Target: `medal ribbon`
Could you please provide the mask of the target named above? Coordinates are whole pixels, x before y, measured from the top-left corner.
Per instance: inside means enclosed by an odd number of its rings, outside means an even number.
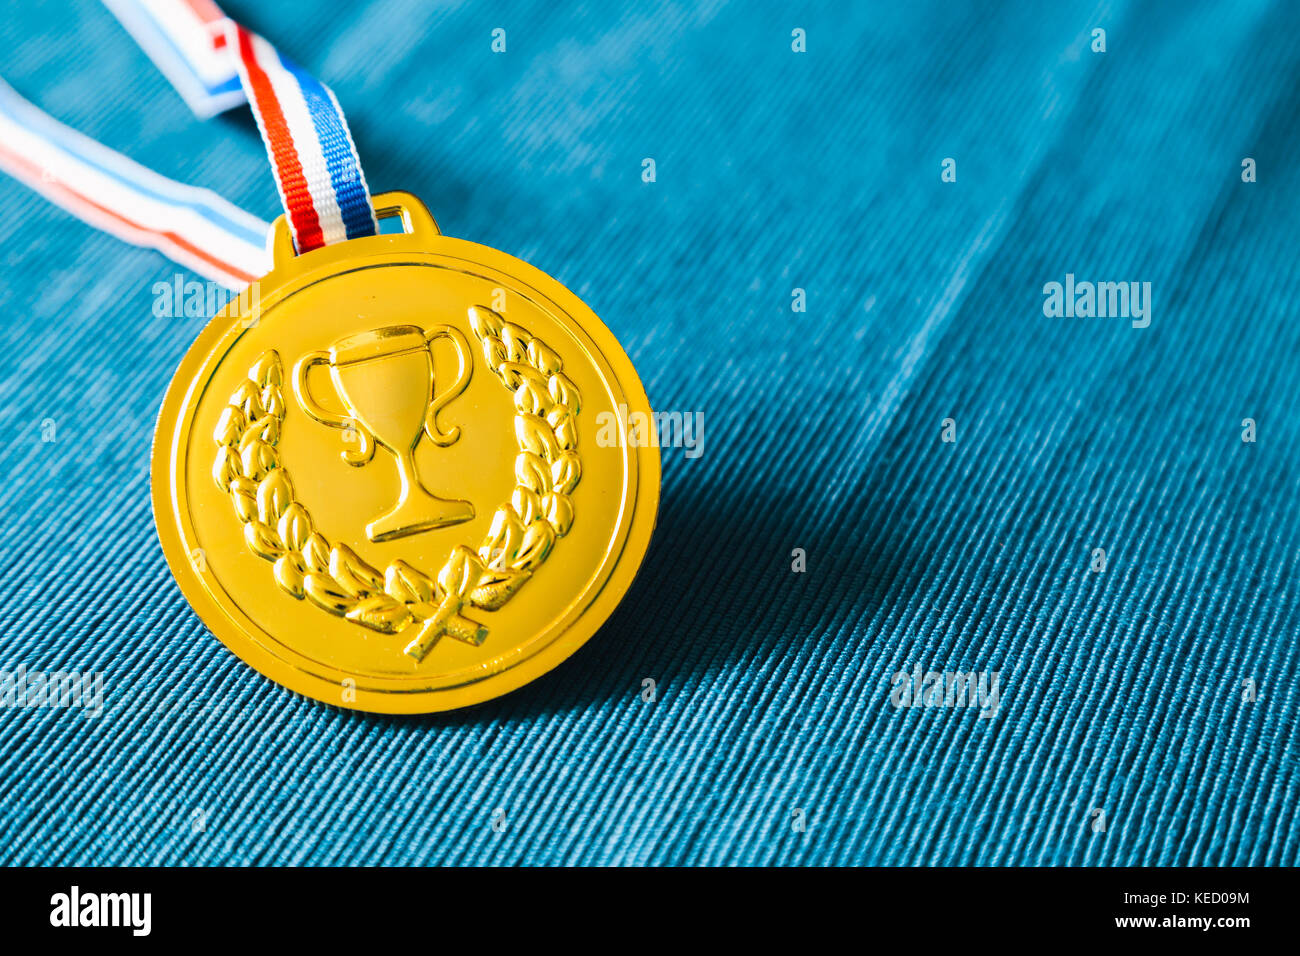
[[[274,49],[267,41],[228,20],[227,43],[236,50],[241,80],[254,112],[270,157],[299,254],[328,244],[378,233],[376,218],[351,135],[334,93]]]
[[[0,79],[0,168],[85,222],[134,245],[154,248],[187,268],[234,289],[241,289],[268,271],[266,240],[270,224],[241,210],[210,191],[170,180],[60,123],[18,95]]]
[[[245,102],[251,106],[270,157],[277,184],[299,253],[351,238],[377,234],[377,222],[348,125],[332,91],[280,53],[269,42],[228,18],[212,0],[103,0],[201,118]]]
[[[378,232],[373,207],[347,123],[332,91],[276,51],[270,43],[226,17],[211,0],[103,0],[201,118],[246,102],[252,107],[268,153],[298,253]],[[269,225],[210,192],[167,179],[54,120],[0,81],[0,167],[82,220],[133,244],[155,248],[178,262],[229,287],[240,289],[267,271]]]

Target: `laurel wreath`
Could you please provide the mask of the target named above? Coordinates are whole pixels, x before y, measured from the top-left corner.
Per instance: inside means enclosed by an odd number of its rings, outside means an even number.
[[[281,357],[274,349],[264,352],[232,395],[213,433],[218,448],[212,471],[217,485],[230,496],[249,550],[274,564],[274,577],[284,592],[372,630],[395,635],[417,626],[419,630],[403,651],[421,661],[443,635],[477,646],[487,638],[487,627],[460,614],[467,604],[486,611],[500,609],[547,559],[557,538],[567,534],[574,517],[571,495],[581,476],[576,423],[581,401],[575,384],[563,374],[561,358],[539,339],[484,305],[468,309],[470,324],[489,368],[513,394],[518,452],[515,461],[516,485],[509,500],[498,507],[478,551],[457,544],[438,573],[431,577],[398,558],[380,572],[343,543],[330,543],[316,528],[306,507],[298,501],[277,449],[286,411]]]

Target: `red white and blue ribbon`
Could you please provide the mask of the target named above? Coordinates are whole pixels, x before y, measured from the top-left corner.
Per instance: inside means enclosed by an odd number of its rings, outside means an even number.
[[[270,224],[239,209],[211,191],[170,180],[62,124],[21,97],[0,80],[0,168],[87,223],[132,244],[155,248],[175,261],[230,288],[241,289],[268,271],[269,261],[265,243]]]
[[[228,44],[238,57],[240,75],[272,162],[278,186],[299,254],[333,243],[378,233],[377,222],[354,143],[334,93],[278,52],[269,42],[230,20],[227,29]]]
[[[377,225],[370,197],[346,120],[332,91],[280,53],[272,44],[228,18],[212,0],[103,0],[200,116],[246,101],[251,105],[269,154],[296,247],[300,253],[345,240],[377,233]]]
[[[206,119],[247,102],[241,83],[236,63],[227,46],[226,25],[228,18],[212,0],[102,0],[172,84],[199,118]]]
[[[378,232],[373,206],[347,124],[332,92],[257,36],[226,17],[211,0],[104,0],[200,116],[208,116],[242,102],[251,104],[266,146],[298,253]],[[241,288],[268,271],[267,224],[206,190],[171,181],[55,121],[0,81],[0,167],[85,221],[134,244],[156,248],[177,261],[232,288]]]

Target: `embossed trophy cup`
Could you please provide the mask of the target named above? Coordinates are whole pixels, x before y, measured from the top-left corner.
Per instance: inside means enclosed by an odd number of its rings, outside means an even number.
[[[379,542],[459,523],[473,518],[475,509],[469,501],[440,498],[428,490],[418,478],[413,455],[422,431],[439,447],[449,446],[461,437],[457,425],[444,432],[438,425],[436,414],[465,389],[472,373],[472,352],[464,335],[451,326],[440,325],[427,332],[415,325],[394,325],[342,338],[325,351],[310,352],[298,359],[291,379],[297,400],[307,414],[322,425],[356,432],[361,447],[341,453],[345,461],[359,467],[372,460],[376,442],[395,454],[401,485],[398,502],[391,510],[369,522],[365,529],[370,541]],[[432,343],[441,337],[451,341],[458,355],[458,374],[453,384],[439,395],[435,389]],[[315,365],[328,365],[335,391],[348,412],[341,416],[322,407],[312,396],[307,378]]]

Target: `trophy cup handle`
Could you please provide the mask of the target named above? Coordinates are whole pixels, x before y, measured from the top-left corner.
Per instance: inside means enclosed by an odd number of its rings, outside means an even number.
[[[430,440],[440,447],[450,446],[460,438],[460,426],[453,426],[445,433],[438,425],[436,416],[439,411],[464,391],[472,375],[472,352],[468,340],[458,329],[448,325],[439,325],[426,332],[426,342],[430,348],[430,360],[432,361],[432,344],[435,339],[445,337],[451,340],[456,350],[459,364],[456,381],[441,394],[435,394],[427,412],[425,422],[425,431]]]
[[[308,382],[309,372],[315,365],[330,365],[329,355],[325,350],[306,353],[295,364],[292,378],[294,391],[299,403],[308,416],[321,424],[346,431],[351,430],[357,434],[360,446],[357,450],[346,450],[341,453],[343,460],[354,467],[364,465],[374,457],[374,442],[367,429],[353,419],[331,412],[320,405],[311,394]]]

